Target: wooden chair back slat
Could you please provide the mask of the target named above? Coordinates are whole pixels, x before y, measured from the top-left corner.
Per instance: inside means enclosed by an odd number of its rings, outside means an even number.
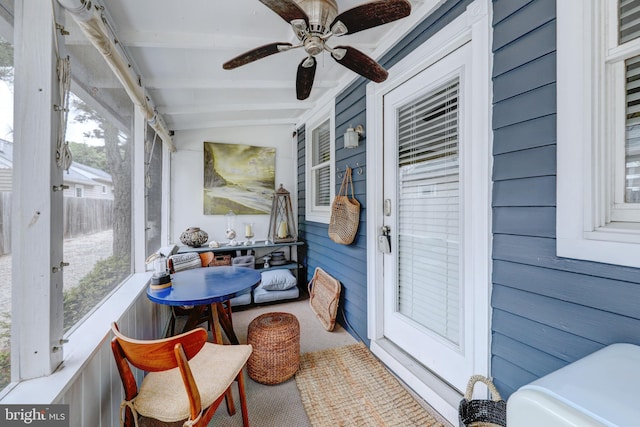
[[[199,328],[172,337],[155,340],[138,340],[127,337],[120,333],[117,326],[114,321],[112,325],[112,330],[124,356],[132,365],[139,369],[149,372],[163,371],[177,367],[178,363],[174,351],[176,344],[181,344],[184,350],[185,355],[188,361],[198,353],[207,341],[207,333],[205,329]]]

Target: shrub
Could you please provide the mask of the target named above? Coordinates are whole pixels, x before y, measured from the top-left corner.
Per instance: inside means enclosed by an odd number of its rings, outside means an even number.
[[[97,262],[93,270],[79,281],[78,285],[73,288],[64,291],[64,330],[65,332],[101,302],[117,285],[121,283],[130,272],[130,262],[128,257],[115,255]]]

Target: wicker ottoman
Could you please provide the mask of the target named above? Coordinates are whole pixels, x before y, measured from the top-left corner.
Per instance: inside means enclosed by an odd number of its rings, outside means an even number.
[[[247,343],[253,345],[253,351],[248,361],[247,366],[249,377],[260,383],[272,385],[286,381],[294,375],[298,369],[300,356],[300,329],[298,319],[290,313],[278,312],[262,314],[250,322],[248,329]]]

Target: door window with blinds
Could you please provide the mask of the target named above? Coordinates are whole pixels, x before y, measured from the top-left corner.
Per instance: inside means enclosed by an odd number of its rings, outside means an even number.
[[[333,120],[325,115],[323,119],[316,125],[310,125],[307,129],[307,159],[306,178],[307,184],[306,207],[307,219],[311,221],[323,222],[328,223],[330,214],[330,207],[334,195],[333,162],[333,157],[334,148],[332,127],[333,125]]]
[[[460,199],[458,122],[459,78],[456,77],[397,110],[398,148],[398,187],[397,191],[399,220],[397,261],[398,265],[397,302],[397,311],[456,345],[460,345]]]

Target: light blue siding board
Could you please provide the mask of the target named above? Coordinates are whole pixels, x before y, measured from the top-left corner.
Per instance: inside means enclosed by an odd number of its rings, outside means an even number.
[[[539,266],[549,269],[565,271],[633,283],[640,284],[640,272],[635,268],[577,260],[568,258],[557,258],[556,253],[556,239],[524,236],[496,234],[493,239],[493,258],[497,260],[511,261],[518,264]]]
[[[507,234],[524,235],[542,237],[554,237],[556,232],[555,227],[555,208],[545,207],[498,207],[493,209],[493,230],[495,234]]]
[[[533,90],[525,93],[517,97],[507,99],[494,104],[494,109],[493,124],[494,128],[498,128],[552,114],[556,113],[556,85],[554,83]]]
[[[551,355],[567,363],[572,362],[596,351],[602,348],[602,344],[593,341],[582,337],[578,337],[565,331],[524,318],[496,308],[493,313],[493,330],[494,336],[500,334]]]
[[[553,83],[555,82],[556,60],[556,55],[552,53],[538,58],[511,71],[503,74],[493,79],[493,102],[495,103]]]
[[[503,335],[494,333],[492,343],[494,350],[493,354],[506,360],[527,360],[527,365],[525,370],[537,377],[543,376],[549,373],[566,366],[567,362],[558,358],[552,356],[535,348],[526,345],[520,342]]]
[[[519,39],[515,43],[511,43],[494,52],[493,62],[494,61],[492,76],[495,77],[531,61],[555,51],[556,33],[555,20],[538,28],[534,31]]]
[[[348,104],[343,102],[340,106],[340,110],[336,109],[336,118],[335,122],[338,130],[336,135],[343,134],[350,122],[357,118],[362,121],[357,123],[352,123],[354,127],[358,124],[362,124],[366,127],[366,90],[364,87],[359,94],[362,95],[356,102]]]
[[[356,310],[352,310],[348,302],[346,302],[343,306],[338,308],[338,314],[337,318],[341,320],[340,324],[352,334],[356,340],[364,342],[368,346],[370,345],[370,341],[367,336],[367,324],[366,311]],[[346,314],[347,322],[344,321],[344,317]]]
[[[547,146],[533,148],[526,150],[510,152],[494,156],[493,181],[500,181],[510,179],[517,179],[550,176],[555,175],[556,171],[556,145],[549,145]]]
[[[505,19],[535,0],[494,0],[493,5],[493,25],[498,25],[501,21]]]
[[[447,1],[423,21],[407,36],[399,43],[393,47],[381,58],[380,63],[387,69],[391,67],[406,56],[465,11],[467,6],[473,1],[465,0],[463,1]]]
[[[521,265],[503,261],[495,260],[493,268],[493,283],[526,291],[572,303],[607,311],[634,318],[640,320],[640,306],[636,299],[640,289],[640,284],[625,282],[563,271],[556,271],[534,266]]]
[[[492,367],[497,371],[498,371],[504,374],[498,378],[494,376],[493,381],[501,394],[502,398],[507,400],[510,394],[515,391],[520,387],[531,382],[537,378],[535,375],[523,369],[521,364],[516,361],[510,361],[494,355],[491,359]]]
[[[506,153],[494,156],[493,180],[498,181],[512,179],[517,179],[534,177],[551,176],[556,175],[556,149],[555,145],[538,147],[520,151]]]
[[[351,255],[347,255],[343,253],[339,254],[332,254],[332,252],[336,252],[334,249],[330,250],[324,249],[318,250],[314,244],[313,249],[307,251],[307,258],[310,260],[316,260],[315,264],[325,266],[327,272],[337,278],[339,276],[344,278],[348,281],[358,283],[361,276],[366,270],[366,261],[357,257]],[[349,269],[336,269],[337,266],[341,266],[343,264],[349,264]]]
[[[546,325],[551,326],[605,345],[621,342],[640,344],[640,337],[638,333],[640,329],[640,320],[555,299],[494,284],[492,296],[492,302],[494,307]]]
[[[493,46],[496,51],[504,46],[525,35],[536,28],[555,20],[555,0],[540,0],[530,3],[507,18],[498,23],[494,26],[493,41]]]
[[[496,155],[527,149],[556,144],[556,114],[545,116],[503,127],[494,129],[493,154]]]
[[[552,176],[545,176],[543,177],[525,178],[521,179],[498,181],[494,183],[493,190],[493,207],[519,206],[555,206],[556,198],[556,179]]]

